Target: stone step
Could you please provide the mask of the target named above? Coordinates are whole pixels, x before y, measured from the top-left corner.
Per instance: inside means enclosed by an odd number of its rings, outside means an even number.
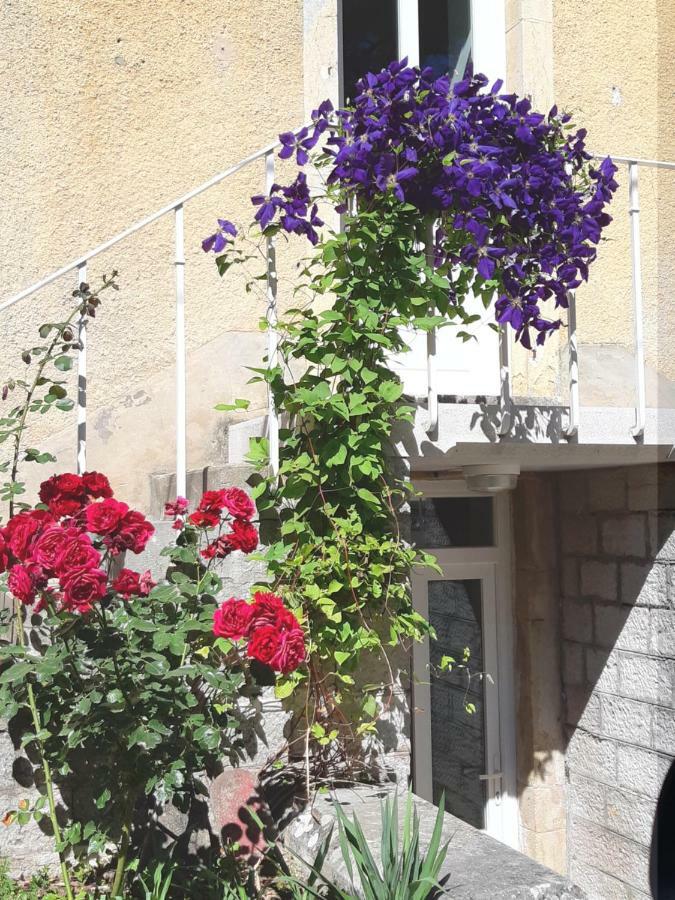
[[[235,486],[250,491],[249,479],[256,470],[250,465],[242,462],[234,464],[224,464],[210,465],[187,471],[187,497],[192,509],[197,505],[204,491]],[[158,473],[150,476],[150,493],[151,497],[149,515],[153,519],[162,519],[165,503],[176,498],[176,478],[174,473]]]

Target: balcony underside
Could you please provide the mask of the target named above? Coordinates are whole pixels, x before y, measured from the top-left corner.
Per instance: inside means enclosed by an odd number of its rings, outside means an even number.
[[[660,462],[667,460],[675,441],[675,409],[646,409],[644,436],[640,440],[632,438],[631,429],[635,422],[635,409],[619,407],[580,407],[578,433],[572,438],[565,437],[569,421],[569,410],[567,406],[515,404],[511,407],[511,426],[507,434],[499,435],[502,413],[495,398],[463,400],[453,397],[454,402],[444,402],[441,398],[437,431],[430,436],[425,429],[427,414],[424,408],[418,408],[414,428],[397,433],[396,449],[416,471],[439,471],[469,465],[519,463],[522,470],[534,470],[602,467]]]

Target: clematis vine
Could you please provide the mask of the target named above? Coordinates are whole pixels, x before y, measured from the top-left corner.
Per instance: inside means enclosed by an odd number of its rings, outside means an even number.
[[[489,85],[485,75],[468,76],[451,86],[449,76],[435,78],[431,70],[409,67],[405,59],[360,80],[353,107],[335,110],[328,100],[313,112],[311,126],[281,135],[281,159],[295,158],[301,170],[290,186],[273,185],[269,196],[253,196],[256,223],[265,234],[281,231],[303,235],[316,245],[321,222],[303,168],[314,163],[324,174],[327,197],[340,213],[354,207],[370,210],[392,201],[413,206],[425,220],[434,224],[433,257],[438,273],[447,277],[449,298],[454,304],[472,292],[494,301],[496,321],[513,327],[518,341],[530,349],[533,336],[539,345],[563,323],[546,315],[543,304],[552,304],[554,310],[568,306],[568,294],[586,280],[603,231],[612,219],[606,209],[617,187],[615,166],[609,157],[596,166],[585,146],[586,130],[575,130],[568,115],[554,107],[546,115],[533,109],[530,100],[503,91],[502,81]],[[235,233],[220,222],[220,230],[202,243],[205,251],[228,253]]]

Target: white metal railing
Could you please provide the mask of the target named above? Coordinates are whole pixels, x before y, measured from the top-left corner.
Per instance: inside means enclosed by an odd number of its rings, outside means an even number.
[[[174,214],[175,253],[174,257],[175,279],[175,370],[176,384],[175,407],[176,433],[176,494],[185,496],[187,488],[187,436],[185,293],[185,260],[184,207],[189,201],[232,176],[253,162],[264,159],[266,192],[269,193],[274,182],[275,152],[280,145],[278,140],[269,144],[101,244],[32,285],[0,303],[0,313],[66,275],[75,271],[77,288],[87,280],[87,265],[90,260],[170,213]],[[86,320],[82,317],[78,324],[79,351],[77,365],[77,471],[81,473],[86,470],[87,448],[87,337]],[[269,237],[266,243],[267,255],[267,320],[270,326],[268,333],[268,352],[271,366],[276,364],[278,339],[276,331],[277,276],[274,240]],[[274,476],[278,474],[279,458],[279,422],[271,392],[269,392],[268,429],[271,468]]]
[[[269,144],[64,266],[1,303],[0,313],[69,273],[76,272],[76,287],[87,281],[87,265],[90,260],[170,213],[174,215],[175,252],[174,259],[175,283],[175,363],[176,383],[175,406],[176,430],[176,493],[185,496],[187,475],[187,446],[184,207],[188,202],[256,161],[264,159],[266,194],[270,192],[275,176],[275,153],[280,141]],[[639,167],[675,169],[675,162],[670,162],[613,156],[615,163],[628,165],[635,370],[635,422],[630,435],[640,441],[644,435],[646,412],[645,364],[640,234]],[[87,322],[83,317],[78,324],[79,351],[77,365],[77,471],[86,470],[87,448]],[[569,418],[565,433],[568,439],[576,438],[579,426],[579,380],[575,298],[572,292],[569,297],[568,339],[569,395]],[[511,356],[511,340],[507,329],[501,327],[499,337],[500,389],[498,435],[504,437],[510,433],[513,415]],[[271,366],[276,365],[278,353],[277,314],[277,292],[278,284],[275,241],[270,237],[266,242],[268,357]],[[427,394],[428,416],[425,425],[430,434],[438,427],[438,391],[436,360],[436,330],[427,333]],[[279,421],[272,394],[268,388],[268,432],[272,477],[279,475]]]
[[[646,420],[646,378],[644,336],[644,319],[640,233],[639,167],[675,170],[675,162],[630,157],[612,156],[614,163],[628,166],[629,208],[630,226],[635,375],[635,423],[629,432],[637,442],[643,439]],[[569,295],[568,326],[569,419],[564,434],[570,440],[578,435],[580,412],[578,350],[575,295],[571,291]],[[512,403],[509,335],[501,329],[500,334],[500,379],[501,389],[499,401],[500,414],[499,435],[504,436],[510,432]],[[606,155],[594,154],[596,160],[604,159]]]

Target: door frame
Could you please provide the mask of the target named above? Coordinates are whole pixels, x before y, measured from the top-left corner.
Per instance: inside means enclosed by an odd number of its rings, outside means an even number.
[[[470,548],[423,548],[436,556],[446,579],[481,579],[488,588],[483,594],[483,631],[485,670],[489,658],[496,669],[490,673],[496,683],[485,686],[486,742],[492,745],[493,757],[486,760],[486,775],[502,772],[500,798],[496,797],[494,779],[487,781],[486,831],[517,850],[520,846],[516,772],[515,706],[513,641],[511,508],[509,492],[493,495],[469,491],[463,482],[414,479],[414,487],[426,497],[492,496],[493,505],[494,542],[492,547]],[[413,647],[412,707],[413,711],[413,771],[415,792],[431,801],[431,742],[430,689],[428,680],[429,644],[428,639]],[[432,570],[419,568],[412,572],[413,602],[417,610],[427,609],[426,585],[439,577]]]

